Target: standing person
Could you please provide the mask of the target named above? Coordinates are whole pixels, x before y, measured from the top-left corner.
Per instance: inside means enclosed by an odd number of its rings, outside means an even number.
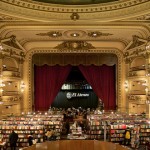
[[[33,141],[34,139],[32,133],[28,136],[28,140],[29,146],[32,146],[33,145]]]
[[[12,132],[9,136],[9,139],[11,150],[16,150],[16,144],[18,139],[18,135],[13,129]]]
[[[53,127],[52,132],[51,140],[56,140],[57,136],[56,137],[57,132],[56,134],[56,129],[57,128]]]
[[[128,126],[127,129],[125,131],[125,145],[130,145],[131,137],[131,131]]]
[[[66,133],[68,136],[70,129],[70,127],[69,120],[66,120],[65,129],[66,127]]]

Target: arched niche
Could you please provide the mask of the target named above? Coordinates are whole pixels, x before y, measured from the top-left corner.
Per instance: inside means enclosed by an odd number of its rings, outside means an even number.
[[[18,64],[16,60],[13,58],[9,57],[5,57],[2,62],[3,67],[16,68],[18,68]]]
[[[138,57],[134,59],[131,64],[131,68],[138,67],[140,67],[145,66],[146,62],[145,58],[143,57]]]

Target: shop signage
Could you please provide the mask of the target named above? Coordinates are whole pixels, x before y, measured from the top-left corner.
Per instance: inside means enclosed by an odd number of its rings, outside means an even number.
[[[88,97],[89,97],[90,94],[89,93],[85,93],[73,92],[67,92],[66,95],[67,99],[75,98]]]

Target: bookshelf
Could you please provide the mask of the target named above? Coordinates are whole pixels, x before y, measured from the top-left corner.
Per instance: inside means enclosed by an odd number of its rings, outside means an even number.
[[[54,127],[56,128],[57,138],[58,139],[60,139],[60,136],[62,131],[62,127],[63,115],[25,115],[27,116],[13,117],[9,117],[5,119],[0,121],[0,138],[2,138],[4,142],[8,142],[8,146],[10,146],[9,143],[9,136],[11,132],[12,129],[17,133],[19,138],[17,143],[17,147],[24,147],[28,146],[28,135],[33,134],[34,138],[38,143],[43,142],[43,138],[44,134],[47,130],[47,129],[51,129]]]

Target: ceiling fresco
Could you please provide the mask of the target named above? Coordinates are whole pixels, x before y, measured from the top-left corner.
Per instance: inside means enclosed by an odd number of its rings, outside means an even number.
[[[56,4],[71,5],[83,5],[94,4],[105,3],[117,1],[119,0],[32,0],[35,1],[47,3]]]

